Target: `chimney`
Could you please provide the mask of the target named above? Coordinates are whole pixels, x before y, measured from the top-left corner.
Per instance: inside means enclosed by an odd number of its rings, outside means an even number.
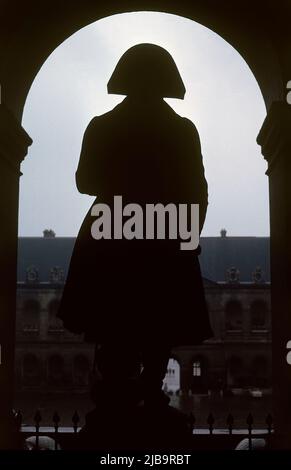
[[[47,229],[43,230],[43,237],[46,238],[55,238],[56,234],[55,233],[52,229]]]
[[[222,228],[220,232],[221,238],[226,238],[227,234],[227,230],[224,228]]]

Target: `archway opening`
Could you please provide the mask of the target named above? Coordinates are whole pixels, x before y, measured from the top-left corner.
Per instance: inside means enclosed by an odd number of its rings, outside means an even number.
[[[256,137],[265,116],[265,107],[257,82],[245,62],[235,49],[219,36],[207,28],[185,18],[163,13],[144,12],[116,15],[103,19],[84,28],[69,38],[52,53],[42,67],[33,83],[27,98],[23,116],[23,125],[33,138],[34,142],[22,167],[23,175],[21,181],[19,235],[39,236],[45,228],[52,228],[58,236],[75,236],[92,199],[88,196],[78,194],[75,187],[75,174],[84,130],[93,115],[105,113],[124,98],[107,94],[106,84],[118,59],[127,48],[139,42],[152,42],[166,48],[173,56],[184,80],[187,92],[184,100],[166,100],[178,113],[191,119],[197,126],[201,139],[205,170],[209,186],[209,209],[203,235],[218,235],[222,226],[226,227],[228,235],[269,235],[267,179],[265,173],[266,166],[256,142]]]
[[[196,123],[201,137],[205,166],[210,192],[210,205],[204,235],[218,235],[221,226],[226,226],[230,235],[268,235],[268,210],[267,181],[264,174],[265,166],[255,141],[257,133],[265,114],[264,104],[256,82],[246,64],[233,48],[213,32],[189,20],[172,15],[155,13],[130,14],[130,23],[136,34],[130,33],[130,37],[125,38],[125,27],[121,23],[127,14],[107,18],[78,32],[56,49],[43,66],[34,83],[27,100],[22,124],[35,140],[28,159],[24,162],[21,192],[20,235],[38,235],[46,228],[52,228],[58,236],[75,236],[91,200],[89,196],[80,196],[75,189],[74,176],[84,129],[92,116],[106,111],[120,101],[120,97],[107,97],[106,92],[106,82],[117,59],[133,43],[146,41],[157,43],[169,49],[174,57],[186,83],[188,96],[184,103],[168,100],[177,112],[190,118]],[[110,34],[106,33],[106,22],[118,20],[119,28],[109,25]],[[171,368],[175,372],[167,379],[172,386],[179,369]],[[146,28],[141,32],[140,23],[136,19],[140,14]],[[112,44],[112,27],[116,33],[116,43]],[[61,382],[59,372],[54,374],[56,384]],[[197,46],[186,51],[185,42]],[[173,29],[172,22],[176,22],[180,25]],[[104,62],[100,68],[100,56]],[[99,24],[101,31],[95,31]],[[250,189],[246,195],[245,186]],[[60,370],[56,365],[51,369]],[[154,21],[153,17],[163,18]]]
[[[171,357],[168,363],[168,364],[166,376],[165,376],[163,384],[163,390],[168,393],[171,394],[179,392],[180,388],[180,367],[179,363],[176,359],[172,358]]]
[[[209,380],[208,373],[208,368],[207,359],[201,355],[198,355],[193,358],[192,363],[192,377],[191,390],[193,394],[207,393],[208,389],[208,384]]]

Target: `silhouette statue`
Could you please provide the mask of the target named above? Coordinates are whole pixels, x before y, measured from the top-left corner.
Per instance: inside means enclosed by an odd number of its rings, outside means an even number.
[[[161,389],[172,347],[180,345],[197,345],[212,336],[204,294],[198,257],[200,250],[181,251],[179,240],[117,239],[94,239],[91,234],[91,226],[94,220],[90,209],[83,222],[76,241],[58,315],[64,321],[64,327],[75,333],[84,333],[85,340],[96,343],[96,363],[104,381],[96,388],[95,401],[111,398],[113,403],[117,390],[121,391],[123,399],[137,404],[141,400],[154,409],[169,403]],[[200,232],[203,226],[207,207],[207,183],[205,179],[198,132],[191,121],[180,116],[164,101],[164,97],[184,99],[185,88],[173,58],[164,48],[151,44],[139,44],[129,49],[120,59],[108,83],[108,93],[127,95],[124,100],[109,112],[93,118],[85,131],[76,179],[79,192],[96,196],[94,203],[107,203],[113,209],[113,196],[122,194],[123,204],[138,203],[143,207],[148,203],[198,203],[200,208]]]

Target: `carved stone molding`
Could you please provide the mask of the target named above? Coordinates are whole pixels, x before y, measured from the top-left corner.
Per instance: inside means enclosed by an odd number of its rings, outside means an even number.
[[[240,271],[235,267],[230,267],[226,272],[226,281],[229,283],[234,284],[238,284],[240,280]]]
[[[0,107],[0,161],[5,162],[13,170],[20,175],[19,169],[20,163],[26,156],[28,147],[32,144],[32,140],[11,112],[2,104]]]
[[[291,106],[286,102],[273,102],[257,138],[257,143],[262,147],[262,153],[268,164],[267,174],[269,175],[274,166],[283,154],[290,153],[291,149]]]
[[[39,279],[39,273],[38,269],[34,266],[29,266],[26,271],[26,282],[31,283],[38,283]]]
[[[59,284],[64,282],[64,271],[61,267],[57,266],[54,266],[54,267],[50,269],[50,282],[53,283]]]
[[[252,275],[252,279],[255,284],[265,283],[264,282],[264,280],[262,268],[259,266],[257,266],[253,272]]]

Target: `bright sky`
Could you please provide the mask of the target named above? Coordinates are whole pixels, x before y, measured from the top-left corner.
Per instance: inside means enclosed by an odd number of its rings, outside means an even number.
[[[256,81],[249,68],[237,51],[214,32],[188,19],[169,14],[144,12],[118,15],[103,19],[84,28],[73,35],[57,48],[46,61],[35,79],[27,99],[23,119],[23,126],[34,141],[22,166],[19,234],[23,236],[41,236],[44,228],[52,228],[58,236],[75,236],[93,198],[78,193],[75,183],[75,175],[84,130],[92,117],[108,111],[125,97],[107,95],[106,85],[119,58],[129,47],[142,42],[151,42],[166,48],[172,55],[179,69],[187,91],[184,100],[166,100],[178,113],[191,119],[197,126],[201,139],[205,170],[209,186],[209,208],[202,236],[218,236],[221,228],[225,227],[230,235],[269,235],[268,206],[268,188],[265,162],[256,143],[256,137],[266,114],[262,97]]]

